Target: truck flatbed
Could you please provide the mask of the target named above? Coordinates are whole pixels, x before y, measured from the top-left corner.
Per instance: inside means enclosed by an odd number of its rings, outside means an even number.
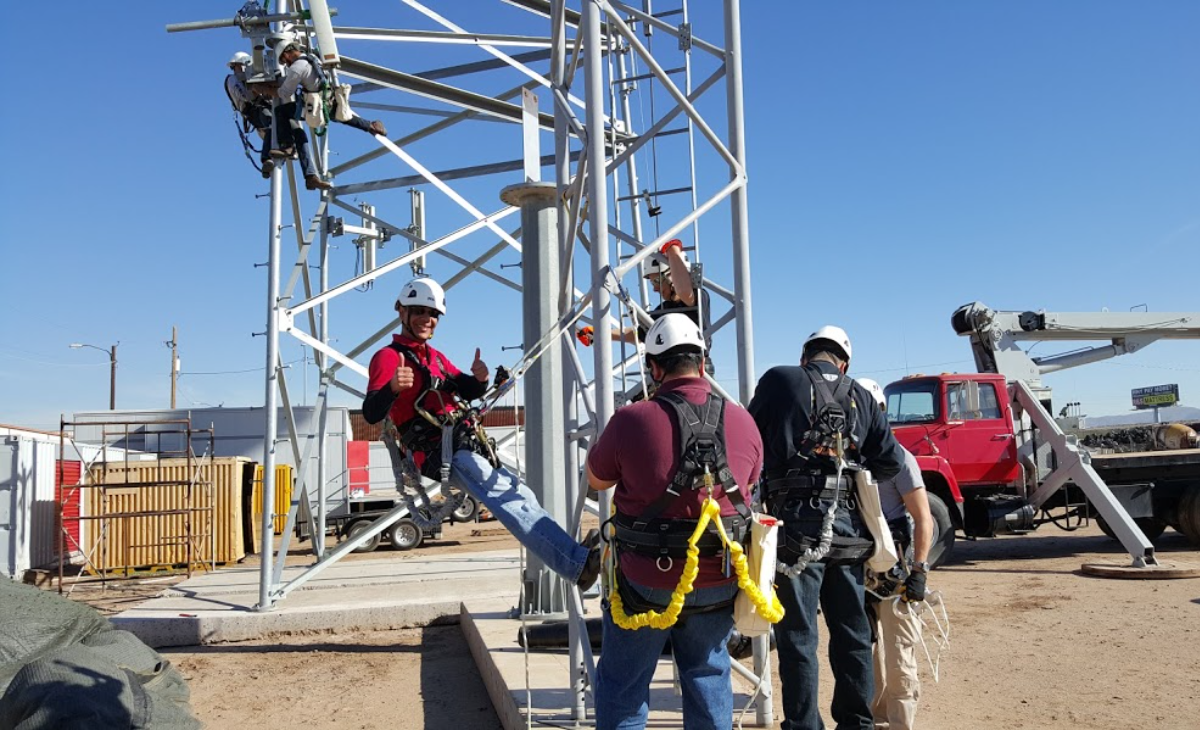
[[[1091,454],[1091,464],[1106,482],[1117,484],[1135,482],[1151,482],[1163,479],[1200,479],[1200,449],[1183,449],[1156,451],[1123,453]]]

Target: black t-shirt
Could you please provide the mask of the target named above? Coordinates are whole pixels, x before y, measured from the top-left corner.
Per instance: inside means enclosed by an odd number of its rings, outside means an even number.
[[[777,366],[767,371],[760,379],[748,408],[760,430],[764,446],[764,473],[796,467],[803,463],[797,456],[798,446],[811,426],[814,400],[813,387],[808,370],[801,366]],[[854,420],[854,435],[858,444],[858,459],[879,482],[900,473],[904,460],[903,450],[892,434],[886,418],[871,395],[859,383],[852,383],[851,394],[857,415]],[[812,364],[823,374],[836,375],[839,371],[831,363],[819,361]],[[830,381],[831,388],[835,386],[835,381]]]
[[[712,345],[712,339],[709,333],[711,329],[711,311],[709,295],[702,287],[699,291],[699,299],[703,313],[703,324],[701,322],[697,307],[689,306],[678,300],[665,300],[648,313],[652,320],[656,320],[669,313],[676,312],[685,314],[699,326],[705,337],[705,356],[706,370],[710,375],[714,372],[711,355]],[[644,341],[648,328],[644,326],[639,325],[637,332],[638,341]]]

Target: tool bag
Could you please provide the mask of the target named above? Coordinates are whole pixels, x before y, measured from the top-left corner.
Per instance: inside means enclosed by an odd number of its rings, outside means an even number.
[[[305,91],[303,96],[304,104],[304,115],[305,123],[314,130],[318,130],[324,127],[328,121],[325,110],[321,91],[309,92]]]
[[[331,114],[333,121],[344,123],[350,121],[355,117],[349,103],[351,88],[350,84],[337,84],[332,87]]]
[[[752,517],[747,555],[749,575],[764,595],[771,595],[776,571],[777,541],[778,531],[782,524],[780,520],[765,514],[755,513]],[[734,605],[734,623],[736,628],[743,636],[754,637],[766,635],[770,632],[771,623],[759,613],[746,591],[742,590],[737,594]]]
[[[883,514],[878,485],[868,469],[856,472],[854,476],[856,488],[858,508],[864,525],[874,539],[874,548],[866,563],[869,568],[878,573],[887,572],[898,560],[894,540],[888,523]]]

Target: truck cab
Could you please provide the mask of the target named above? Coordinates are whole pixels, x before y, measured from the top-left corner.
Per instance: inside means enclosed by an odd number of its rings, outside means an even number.
[[[1022,474],[1014,436],[1013,417],[1003,376],[992,374],[943,374],[932,376],[911,376],[891,384],[885,389],[889,420],[900,443],[916,456],[940,456],[951,463],[958,487],[963,490],[986,490],[991,487],[1006,488],[1020,483]]]

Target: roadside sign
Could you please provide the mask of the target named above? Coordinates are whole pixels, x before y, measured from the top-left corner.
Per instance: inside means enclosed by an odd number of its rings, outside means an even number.
[[[1166,384],[1132,389],[1131,394],[1133,407],[1138,409],[1153,408],[1175,405],[1179,400],[1179,389],[1178,384]]]

